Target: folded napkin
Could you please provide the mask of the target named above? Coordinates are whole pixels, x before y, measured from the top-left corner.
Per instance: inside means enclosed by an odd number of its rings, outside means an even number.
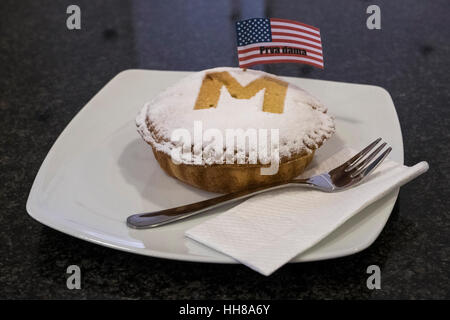
[[[209,247],[228,255],[247,266],[264,275],[269,275],[296,256],[313,246],[328,235],[361,210],[390,192],[413,179],[428,170],[428,162],[421,162],[412,167],[401,165],[387,158],[378,168],[359,185],[347,190],[335,193],[326,193],[306,188],[293,187],[270,192],[255,196],[222,214],[211,219],[186,231],[187,236]],[[304,172],[301,177],[306,178],[332,169],[346,161],[355,153],[352,149],[345,148],[337,154]]]

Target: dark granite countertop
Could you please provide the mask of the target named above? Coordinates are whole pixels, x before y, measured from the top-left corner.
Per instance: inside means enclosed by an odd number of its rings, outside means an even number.
[[[309,299],[450,298],[450,199],[449,174],[450,115],[449,100],[450,30],[448,23],[450,8],[448,1],[376,1],[381,9],[381,30],[367,30],[366,23],[368,1],[182,1],[86,1],[24,1],[2,0],[0,4],[0,158],[1,167],[0,204],[0,298],[168,298]],[[277,74],[376,85],[386,88],[394,99],[403,132],[406,165],[411,165],[426,159],[430,165],[429,172],[401,189],[397,203],[387,225],[373,245],[358,254],[329,261],[286,265],[268,278],[240,265],[200,264],[145,257],[117,251],[79,240],[44,226],[27,215],[25,205],[34,177],[54,141],[77,112],[118,72],[131,68],[170,70],[198,70],[218,66],[236,66],[234,20],[264,16],[292,19],[320,27],[324,46],[325,70],[295,64],[265,65],[262,70]],[[72,264],[78,264],[83,270],[82,290],[66,289],[66,267]],[[370,291],[366,286],[366,267],[372,264],[380,265],[382,273],[382,289]],[[69,31],[66,27],[66,8],[74,2],[82,11],[81,30]]]

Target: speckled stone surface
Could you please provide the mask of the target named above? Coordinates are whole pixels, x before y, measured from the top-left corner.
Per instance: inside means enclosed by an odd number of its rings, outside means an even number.
[[[449,101],[450,29],[448,25],[450,6],[447,0],[425,1],[376,1],[381,8],[382,30],[369,31],[365,24],[368,1],[248,1],[76,1],[82,12],[82,30],[69,32],[66,27],[66,8],[73,1],[23,1],[1,0],[0,5],[0,194],[0,298],[67,298],[174,299],[178,298],[299,299],[345,299],[450,298],[450,184],[444,180],[450,178],[450,114]],[[361,253],[329,261],[286,265],[271,276],[264,277],[243,266],[189,263],[138,256],[109,249],[76,239],[40,224],[27,215],[25,205],[30,188],[41,163],[55,140],[74,115],[118,72],[131,68],[174,70],[198,70],[224,65],[237,66],[233,21],[254,16],[264,16],[293,19],[320,27],[324,46],[325,71],[295,64],[269,65],[260,68],[274,74],[378,85],[387,89],[394,99],[403,132],[406,164],[410,165],[425,159],[431,164],[429,172],[402,188],[395,208],[385,228],[373,245]],[[366,288],[366,267],[372,264],[380,265],[382,273],[382,290],[371,291]],[[66,267],[78,263],[83,273],[81,290],[67,290],[66,285]]]

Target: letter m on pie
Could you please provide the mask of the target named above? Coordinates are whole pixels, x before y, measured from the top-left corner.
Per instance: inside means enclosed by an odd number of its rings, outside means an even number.
[[[262,110],[266,112],[277,113],[283,113],[285,97],[287,91],[288,83],[277,79],[265,76],[254,80],[245,86],[241,86],[239,82],[227,72],[221,72],[209,73],[204,77],[194,109],[205,109],[215,107],[217,106],[222,86],[225,86],[228,91],[233,98],[242,99],[249,99],[261,90],[265,88],[264,100]]]

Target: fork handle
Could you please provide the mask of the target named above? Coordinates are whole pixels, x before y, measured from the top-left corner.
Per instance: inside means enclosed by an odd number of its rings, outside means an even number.
[[[127,225],[132,228],[139,229],[145,229],[159,226],[170,223],[193,216],[211,209],[240,200],[248,198],[261,193],[295,185],[310,185],[307,179],[294,179],[296,180],[280,182],[245,190],[230,193],[206,200],[190,204],[172,208],[159,211],[137,214],[132,215],[127,218]]]

